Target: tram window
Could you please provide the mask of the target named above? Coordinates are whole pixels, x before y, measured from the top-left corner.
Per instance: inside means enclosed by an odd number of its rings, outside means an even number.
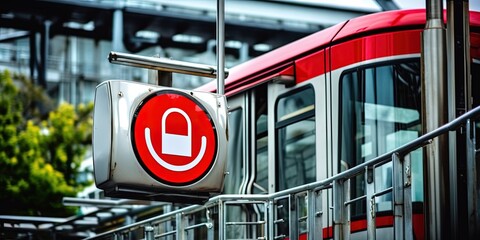
[[[420,136],[421,132],[421,95],[420,64],[418,58],[413,60],[365,67],[344,73],[341,78],[341,127],[340,142],[341,146],[339,168],[344,171],[396,148]],[[423,201],[422,168],[422,150],[416,150],[411,154],[412,162],[412,192],[414,201]],[[390,187],[392,175],[391,162],[375,169],[375,187],[377,191]],[[364,175],[351,179],[351,198],[356,198],[365,194],[364,183]],[[377,206],[377,210],[391,210],[391,194],[382,197]],[[365,214],[364,203],[358,202],[351,207],[352,215]],[[379,205],[383,200],[384,206]]]
[[[224,193],[230,194],[239,193],[240,185],[244,176],[243,175],[243,167],[244,169],[242,158],[243,160],[243,115],[242,117],[243,112],[241,108],[239,108],[234,110],[229,113],[229,125],[234,127],[229,127],[229,134],[227,164],[227,172],[230,173],[226,176],[224,186]]]
[[[304,184],[312,182],[316,180],[315,145],[315,97],[313,88],[309,86],[293,93],[280,97],[276,106],[276,129],[278,138],[277,141],[278,149],[277,153],[278,159],[277,163],[276,176],[277,190],[283,190]]]
[[[260,86],[255,90],[255,100],[256,138],[256,151],[255,174],[255,179],[253,189],[253,193],[257,194],[261,193],[264,194],[268,193],[268,143],[267,124],[268,120],[267,113],[267,84]]]

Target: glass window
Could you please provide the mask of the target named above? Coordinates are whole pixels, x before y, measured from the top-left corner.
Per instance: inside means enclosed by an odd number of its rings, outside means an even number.
[[[421,132],[421,92],[420,63],[418,59],[360,68],[344,73],[341,78],[341,118],[340,157],[339,168],[341,172],[396,148],[420,136]],[[412,192],[414,201],[421,201],[423,197],[421,149],[411,153],[412,163]],[[374,170],[376,192],[391,186],[392,175],[391,162]],[[364,195],[364,176],[358,176],[350,182],[351,190],[351,199]],[[352,205],[352,215],[365,213],[364,202],[358,202]],[[380,200],[377,207],[378,211],[392,209],[389,202],[382,208]],[[389,201],[392,197],[387,195],[382,198],[384,202]]]
[[[267,84],[260,86],[255,90],[255,115],[256,123],[255,127],[256,141],[256,150],[255,173],[255,179],[253,187],[253,194],[265,193],[264,194],[268,193],[268,136],[267,131],[268,129],[267,124],[268,120],[267,113]]]
[[[277,152],[278,159],[277,164],[277,190],[282,190],[316,181],[315,144],[315,97],[313,87],[307,87],[290,94],[280,97],[276,106],[276,123],[278,151]]]

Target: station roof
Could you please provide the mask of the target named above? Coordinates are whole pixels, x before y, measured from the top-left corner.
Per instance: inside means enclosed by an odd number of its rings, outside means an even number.
[[[196,50],[202,53],[207,47],[207,40],[215,39],[216,1],[208,0],[185,0],[179,1],[157,0],[128,0],[124,1],[102,0],[91,1],[87,0],[72,1],[64,0],[20,0],[16,1],[5,1],[0,6],[0,27],[21,30],[27,32],[42,32],[47,21],[50,27],[50,37],[57,35],[67,35],[76,36],[98,40],[112,40],[113,12],[120,9],[123,13],[123,41],[127,51],[134,53],[152,46],[171,47]],[[253,56],[257,50],[253,48],[256,44],[269,45],[268,51],[342,21],[381,10],[377,8],[353,7],[344,7],[326,4],[322,5],[308,3],[300,1],[234,1],[226,0],[225,5],[225,41],[233,40],[250,44]],[[0,41],[7,41],[14,37],[23,37],[17,34],[0,38]]]

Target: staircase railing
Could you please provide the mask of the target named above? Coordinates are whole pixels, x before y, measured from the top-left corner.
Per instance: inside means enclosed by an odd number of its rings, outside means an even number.
[[[349,239],[351,231],[350,205],[360,201],[365,201],[367,228],[367,239],[375,239],[376,198],[391,193],[392,197],[393,225],[394,239],[413,239],[411,184],[411,160],[408,155],[413,151],[429,144],[434,138],[463,127],[467,138],[467,176],[469,192],[468,201],[468,212],[470,217],[468,220],[470,237],[476,235],[480,224],[477,187],[478,188],[475,157],[480,153],[475,148],[475,120],[480,118],[480,106],[479,106],[443,126],[389,152],[326,179],[267,195],[220,195],[210,199],[205,205],[195,205],[169,212],[153,218],[97,235],[88,239],[198,239],[200,234],[202,239],[228,239],[228,227],[254,226],[255,230],[245,230],[249,234],[244,238],[269,239],[298,239],[300,235],[307,239],[323,239],[325,234],[329,234],[329,226],[323,226],[324,219],[322,196],[327,191],[332,191],[333,203],[333,238],[338,239]],[[392,161],[392,186],[375,191],[374,170]],[[261,217],[243,221],[231,221],[227,216],[229,209],[232,205],[246,209],[256,209]],[[365,194],[352,199],[350,195],[350,179],[363,175],[365,176]],[[138,235],[132,236],[133,231]]]

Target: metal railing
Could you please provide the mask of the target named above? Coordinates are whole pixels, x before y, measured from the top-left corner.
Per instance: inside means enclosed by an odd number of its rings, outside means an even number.
[[[408,154],[429,144],[434,138],[463,127],[467,140],[467,156],[469,197],[468,195],[469,231],[470,236],[475,236],[478,232],[480,221],[478,213],[476,167],[475,159],[478,152],[475,148],[475,119],[480,118],[480,106],[443,126],[391,151],[324,180],[300,186],[268,195],[222,195],[212,198],[205,205],[195,205],[177,210],[140,222],[94,236],[88,239],[127,239],[132,238],[132,232],[138,232],[134,239],[229,239],[228,227],[242,227],[245,234],[235,238],[256,239],[297,239],[302,235],[307,239],[321,239],[332,236],[323,236],[325,229],[331,226],[323,226],[324,210],[322,196],[327,191],[332,191],[333,202],[331,208],[333,212],[333,239],[349,239],[351,232],[350,205],[360,201],[365,201],[367,227],[366,234],[368,239],[375,239],[376,231],[375,215],[376,198],[391,193],[392,197],[393,227],[393,234],[395,239],[413,239],[411,184],[411,160]],[[392,186],[375,191],[374,170],[389,162],[392,162]],[[350,194],[350,180],[364,173],[365,194],[351,199]],[[233,205],[257,213],[254,218],[237,215],[240,221],[230,221],[231,217],[227,216]]]

